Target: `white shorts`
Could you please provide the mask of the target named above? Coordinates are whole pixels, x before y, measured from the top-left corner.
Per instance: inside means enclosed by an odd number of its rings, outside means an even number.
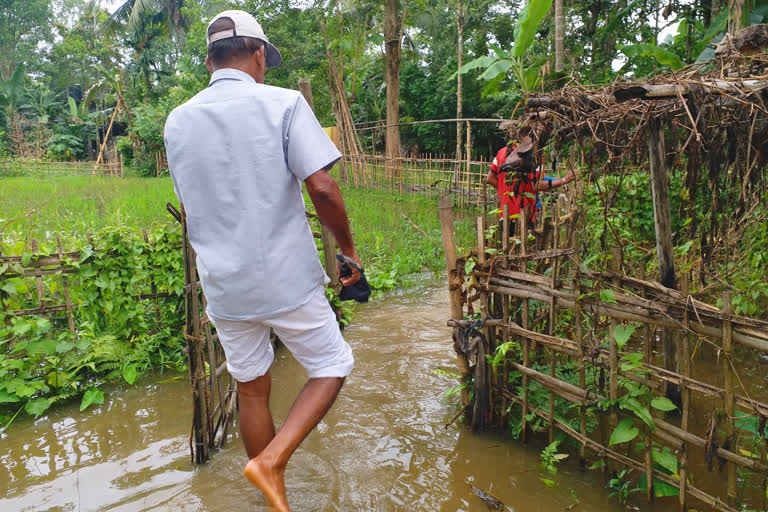
[[[309,302],[294,310],[277,314],[273,317],[256,321],[233,321],[210,317],[226,355],[228,372],[239,382],[248,382],[264,375],[269,369],[274,359],[274,350],[270,340],[270,329],[273,329],[281,341],[308,372],[309,378],[332,377],[346,377],[353,370],[354,362],[351,347],[343,338],[337,323],[336,317],[325,296],[325,286],[319,285],[312,293]]]

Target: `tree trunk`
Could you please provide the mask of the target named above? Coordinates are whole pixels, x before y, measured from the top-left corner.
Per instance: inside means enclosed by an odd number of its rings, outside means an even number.
[[[459,121],[457,121],[456,160],[461,160],[462,154],[463,125],[461,121],[463,114],[463,75],[457,74],[457,112],[456,116]],[[457,18],[458,40],[458,48],[457,52],[458,62],[458,69],[463,65],[463,23],[462,0],[457,0]],[[455,167],[454,176],[454,183],[457,184],[460,166],[458,162]]]
[[[384,32],[386,48],[385,59],[385,75],[387,111],[386,151],[388,174],[397,180],[396,160],[400,155],[400,127],[396,126],[399,121],[399,73],[401,42],[401,36],[398,23],[399,0],[385,0],[385,9]]]
[[[728,34],[732,36],[733,34],[743,26],[743,16],[744,0],[734,0],[731,9],[731,13],[728,25]]]
[[[563,2],[565,0],[555,0],[555,72],[562,72],[564,69],[564,32],[565,18]]]

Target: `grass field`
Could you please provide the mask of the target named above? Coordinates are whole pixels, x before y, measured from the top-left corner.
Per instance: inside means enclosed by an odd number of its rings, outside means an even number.
[[[145,178],[133,177],[119,178],[74,176],[41,178],[19,177],[0,178],[0,234],[5,241],[35,238],[44,239],[61,235],[63,240],[84,237],[87,232],[110,226],[126,226],[150,230],[175,223],[166,210],[166,202],[177,203],[170,178]],[[364,189],[344,189],[343,193],[359,253],[375,288],[388,289],[397,285],[405,275],[430,270],[439,270],[443,264],[442,252],[401,217],[402,212],[423,229],[438,246],[442,247],[436,200],[418,197],[412,198]],[[467,248],[471,243],[473,233],[471,220],[457,218],[457,244]]]

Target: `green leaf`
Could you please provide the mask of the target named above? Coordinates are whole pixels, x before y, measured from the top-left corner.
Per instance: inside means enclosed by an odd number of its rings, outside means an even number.
[[[130,385],[134,384],[138,376],[138,371],[136,365],[132,364],[131,365],[127,365],[123,367],[122,374],[126,382]]]
[[[450,78],[450,80],[454,80],[458,74],[464,74],[472,70],[479,68],[487,68],[497,60],[497,58],[493,56],[481,56],[461,66],[456,73],[453,74]]]
[[[70,95],[67,99],[70,111],[71,117],[75,119],[79,119],[77,107],[75,100]]]
[[[19,402],[20,398],[14,393],[11,393],[3,389],[0,389],[0,403],[12,403]]]
[[[619,349],[623,349],[623,347],[627,342],[631,336],[635,331],[634,327],[631,325],[618,325],[614,328],[613,335],[614,339],[618,345]],[[602,293],[601,296],[602,299]]]
[[[529,0],[518,16],[518,21],[514,30],[514,38],[515,44],[512,52],[513,56],[520,57],[524,56],[533,42],[539,26],[541,22],[551,8],[552,0]]]
[[[10,295],[14,295],[17,293],[15,284],[11,282],[5,282],[1,287],[0,285],[0,290],[4,291]]]
[[[80,407],[81,412],[88,408],[91,404],[102,404],[104,401],[104,396],[101,390],[91,387],[85,391]]]
[[[620,51],[630,58],[640,56],[651,57],[655,59],[662,65],[667,66],[674,70],[680,69],[684,65],[679,56],[661,47],[646,43],[620,46]]]
[[[51,404],[50,400],[46,398],[38,398],[28,402],[25,406],[25,411],[32,415],[39,416],[49,408]]]
[[[674,486],[654,477],[653,484],[654,497],[659,498],[666,497],[679,496],[679,489]]]
[[[620,403],[620,407],[624,409],[632,412],[652,429],[656,428],[649,410],[644,406],[635,398],[631,398],[624,400]]]
[[[0,264],[0,275],[4,274],[7,270],[8,270],[9,266],[8,264]]]
[[[655,409],[667,412],[677,409],[677,407],[672,401],[665,397],[656,397],[651,402],[651,407],[655,408]]]
[[[74,344],[69,341],[61,341],[57,343],[56,344],[56,353],[64,353],[68,352],[73,349],[74,349]]]
[[[469,274],[475,267],[477,263],[473,260],[469,260],[465,262],[465,266],[464,271],[465,269],[465,274]]]
[[[652,457],[653,461],[669,471],[673,475],[677,475],[678,471],[678,459],[669,449],[665,447],[664,451],[661,452],[656,450],[652,450]]]
[[[613,290],[609,289],[603,289],[600,293],[600,300],[607,303],[618,303],[616,302],[615,298]]]
[[[33,255],[32,253],[23,253],[21,256],[21,262],[24,267],[28,267]]]
[[[41,354],[50,355],[55,354],[57,351],[56,343],[51,339],[46,339],[31,343],[27,347],[27,352],[31,357],[37,354]]]
[[[509,70],[515,63],[514,61],[505,59],[500,59],[495,62],[486,68],[486,69],[478,78],[478,80],[491,80],[495,79],[499,75],[505,75]]]
[[[611,446],[631,441],[637,437],[639,433],[639,429],[634,426],[634,420],[630,418],[625,418],[618,424],[611,434],[609,443]]]

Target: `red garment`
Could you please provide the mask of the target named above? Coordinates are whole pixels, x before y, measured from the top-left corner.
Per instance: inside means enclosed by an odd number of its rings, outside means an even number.
[[[500,171],[500,167],[505,163],[507,156],[507,148],[506,146],[499,150],[490,167],[491,171],[497,176],[497,194],[500,199],[500,208],[502,211],[499,215],[499,219],[503,219],[503,205],[508,203],[510,217],[514,215],[520,216],[520,207],[521,201],[519,196],[515,196],[516,179],[509,185],[506,180],[506,173]],[[520,188],[519,193],[523,195],[522,200],[525,207],[530,213],[530,221],[534,222],[536,212],[535,185],[538,181],[538,173],[531,173],[530,178],[527,183],[522,184]]]

